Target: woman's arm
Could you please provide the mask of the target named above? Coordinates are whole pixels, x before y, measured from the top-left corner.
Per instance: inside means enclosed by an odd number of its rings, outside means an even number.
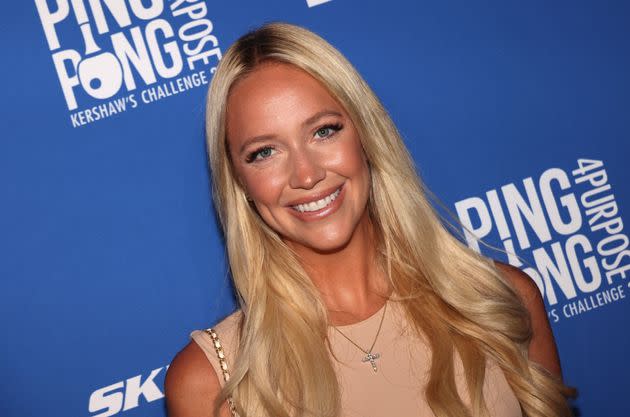
[[[196,342],[190,341],[188,345],[177,354],[169,366],[165,379],[165,392],[168,415],[170,417],[212,417],[215,401],[221,389],[218,377],[214,369]],[[227,403],[222,405],[219,417],[231,417]]]
[[[546,311],[543,299],[537,286],[533,280],[525,273],[516,267],[503,263],[495,261],[496,268],[506,277],[507,277],[516,289],[530,314],[533,334],[528,350],[530,359],[535,362],[541,365],[554,375],[562,378],[561,370],[558,352]]]

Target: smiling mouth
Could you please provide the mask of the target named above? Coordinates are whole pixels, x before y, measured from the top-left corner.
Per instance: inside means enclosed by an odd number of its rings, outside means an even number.
[[[340,187],[329,195],[319,200],[313,202],[301,204],[296,205],[291,207],[295,210],[302,213],[309,212],[317,211],[322,209],[326,207],[332,203],[339,195],[341,191],[341,187]]]

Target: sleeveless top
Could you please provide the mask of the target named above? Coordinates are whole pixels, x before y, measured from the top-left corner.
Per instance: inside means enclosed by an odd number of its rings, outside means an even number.
[[[402,307],[395,302],[388,301],[384,317],[383,308],[363,321],[337,328],[358,345],[367,351],[372,344],[382,318],[384,323],[371,353],[381,355],[375,362],[378,372],[374,371],[369,361],[363,361],[366,355],[331,326],[328,333],[333,353],[333,362],[340,383],[342,412],[342,417],[380,417],[392,415],[411,417],[434,417],[424,395],[424,391],[430,370],[430,348],[413,333]],[[486,374],[483,390],[486,403],[491,417],[522,417],[521,408],[501,369],[488,361],[486,365]],[[238,324],[241,312],[237,311],[219,323],[214,329],[221,341],[229,368],[233,369],[238,340]],[[221,368],[210,336],[201,330],[195,330],[189,335],[201,348],[212,365],[222,385],[224,384]],[[455,353],[455,379],[458,393],[466,405],[470,404],[462,364],[459,356]]]

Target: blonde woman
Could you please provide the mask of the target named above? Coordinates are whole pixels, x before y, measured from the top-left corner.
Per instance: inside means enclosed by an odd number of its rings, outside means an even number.
[[[557,352],[542,300],[536,285],[521,271],[478,255],[448,233],[428,202],[413,163],[393,123],[380,102],[351,64],[326,41],[306,29],[283,23],[269,23],[243,36],[227,50],[211,83],[207,104],[207,142],[213,179],[213,197],[224,231],[231,272],[241,308],[209,330],[191,332],[192,341],[173,359],[164,382],[169,417],[240,416],[254,417],[325,416],[335,417],[420,416],[569,416]]]

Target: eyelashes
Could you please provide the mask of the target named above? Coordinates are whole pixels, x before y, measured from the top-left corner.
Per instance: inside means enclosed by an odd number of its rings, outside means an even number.
[[[269,146],[264,146],[259,148],[248,154],[247,155],[245,159],[246,163],[251,163],[257,160],[267,159],[270,155],[271,157],[271,152],[276,150],[273,147]]]
[[[333,131],[332,133],[322,138],[323,139],[330,137],[343,128],[343,125],[339,123],[335,123],[337,124],[328,124],[321,127],[316,130],[316,134],[322,131],[329,129]]]
[[[328,139],[336,135],[336,133],[343,129],[343,124],[339,123],[333,123],[320,126],[314,133],[318,140],[323,141]],[[275,152],[275,148],[272,146],[262,146],[247,154],[245,160],[246,163],[250,163],[267,159]],[[322,134],[322,136],[317,136],[318,134]],[[327,131],[331,133],[326,134]]]

